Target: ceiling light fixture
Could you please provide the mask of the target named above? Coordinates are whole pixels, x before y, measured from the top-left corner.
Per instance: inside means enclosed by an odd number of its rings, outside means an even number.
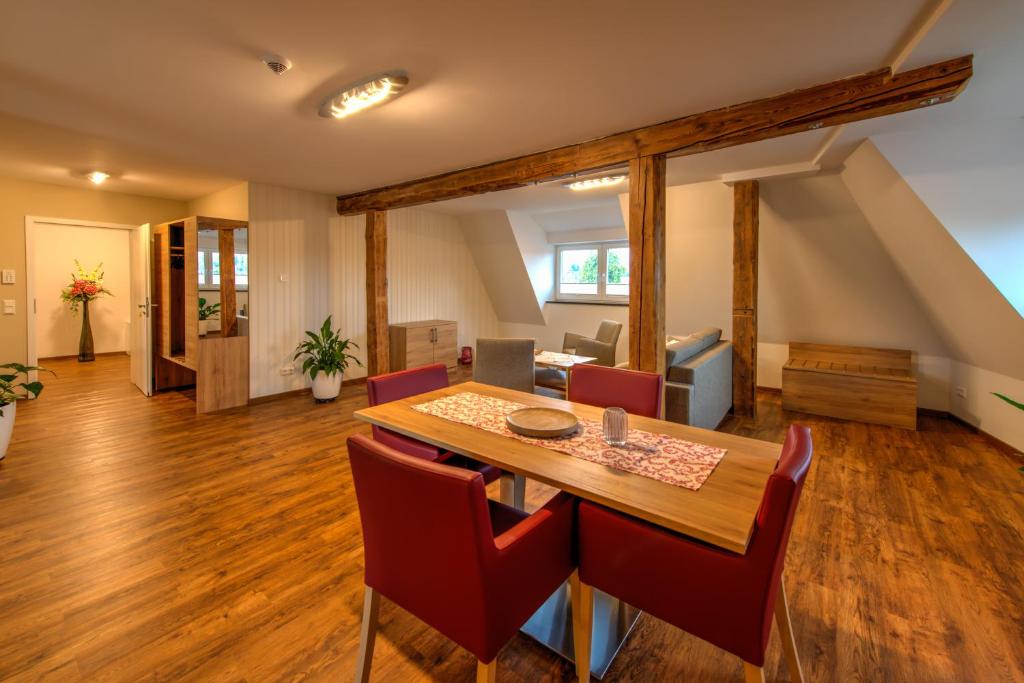
[[[581,191],[602,188],[617,185],[623,182],[627,179],[627,175],[615,175],[576,181],[564,185],[563,186],[574,191]]]
[[[320,116],[328,118],[341,119],[380,104],[398,95],[408,83],[408,77],[401,73],[386,73],[359,84],[349,87],[325,100],[319,110]]]
[[[100,171],[93,171],[86,174],[85,177],[89,180],[95,185],[99,185],[103,183],[110,178],[110,174]]]

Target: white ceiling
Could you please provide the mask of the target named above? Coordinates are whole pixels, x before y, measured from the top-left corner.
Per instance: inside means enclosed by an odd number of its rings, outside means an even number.
[[[856,3],[823,3],[818,0],[624,3],[605,0],[501,3],[458,0],[438,4],[411,0],[380,3],[155,0],[144,2],[50,0],[5,3],[3,39],[0,43],[0,111],[84,136],[70,151],[45,146],[11,153],[40,166],[88,166],[100,160],[129,174],[138,166],[190,167],[198,177],[245,179],[333,193],[349,192],[543,149],[877,68],[925,1],[860,0]],[[316,105],[336,87],[393,67],[408,70],[411,82],[406,94],[386,106],[339,122],[318,118]],[[269,50],[292,59],[296,67],[282,77],[273,76],[257,59]],[[167,177],[162,194],[186,198],[195,193],[194,182]],[[4,151],[13,145],[6,118],[0,137]]]
[[[880,68],[926,6],[926,0],[835,2],[812,0],[623,3],[606,0],[500,3],[459,0],[439,3],[405,0],[383,3],[152,0],[145,2],[59,0],[11,2],[5,8],[0,57],[0,173],[54,182],[81,183],[72,172],[101,165],[123,175],[109,189],[188,199],[244,179],[337,194],[351,192],[556,146]],[[1020,5],[1012,0],[957,0],[908,66],[977,51],[1020,24],[1005,26],[991,6]],[[816,132],[694,157],[670,165],[677,178],[699,180],[738,170],[805,161],[825,134]],[[385,106],[339,122],[318,118],[316,105],[336,88],[382,70],[404,68],[412,79],[406,94]],[[286,55],[296,67],[284,76],[274,77],[257,58],[268,50]],[[929,110],[894,118],[930,116]]]

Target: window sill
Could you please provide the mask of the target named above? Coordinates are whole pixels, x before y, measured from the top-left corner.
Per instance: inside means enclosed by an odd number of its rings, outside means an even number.
[[[580,299],[581,300],[549,300],[544,303],[549,304],[582,305],[614,306],[621,307],[629,307],[629,302],[600,301]]]

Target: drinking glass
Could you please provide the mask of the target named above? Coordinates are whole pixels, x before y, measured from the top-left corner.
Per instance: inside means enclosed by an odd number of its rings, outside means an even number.
[[[609,445],[616,446],[623,446],[627,443],[628,429],[628,417],[624,409],[617,407],[609,407],[604,411],[603,418],[603,438]]]

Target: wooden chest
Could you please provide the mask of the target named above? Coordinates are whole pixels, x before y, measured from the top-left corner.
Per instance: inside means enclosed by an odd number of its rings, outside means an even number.
[[[791,342],[789,359],[782,369],[782,399],[783,409],[872,423],[891,425],[916,430],[917,404],[917,381],[912,371],[912,351],[801,343]]]

